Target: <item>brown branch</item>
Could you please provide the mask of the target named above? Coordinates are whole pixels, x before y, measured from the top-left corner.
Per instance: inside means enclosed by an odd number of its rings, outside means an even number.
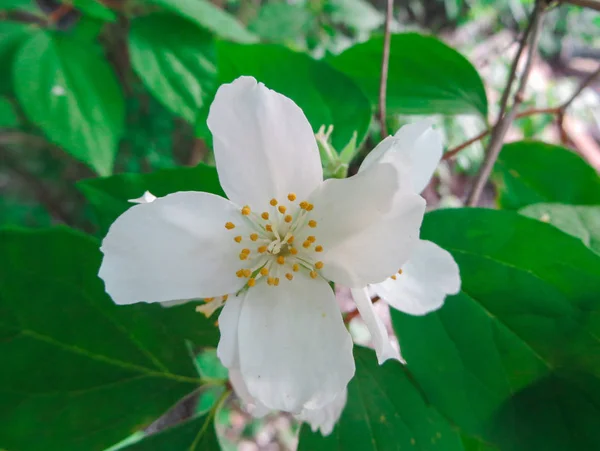
[[[564,143],[564,131],[561,126],[564,120],[564,117],[568,108],[587,86],[591,84],[596,77],[600,74],[600,66],[583,80],[571,96],[564,102],[560,105],[555,107],[539,108],[534,108],[526,110],[516,115],[515,119],[526,117],[539,114],[549,114],[557,116],[557,121],[561,135],[561,139]],[[443,160],[447,160],[453,157],[465,148],[489,135],[492,131],[492,129],[487,129],[470,139],[446,152],[443,157]]]
[[[517,115],[518,107],[522,103],[524,93],[533,64],[534,57],[537,51],[538,44],[544,12],[544,7],[543,0],[538,0],[531,15],[530,21],[533,24],[529,28],[530,32],[528,49],[526,57],[526,62],[515,94],[513,98],[513,103],[510,110],[505,115],[500,116],[493,130],[484,161],[480,169],[473,188],[467,200],[467,205],[472,206],[476,206],[485,186],[500,152],[504,138],[510,126]],[[524,45],[527,40],[527,35],[525,35],[521,45]]]
[[[596,0],[562,0],[561,3],[565,3],[574,5],[586,8],[589,8],[598,11],[600,11],[600,1]]]
[[[383,49],[381,69],[381,73],[379,95],[379,120],[381,128],[381,135],[382,139],[388,136],[386,121],[386,99],[387,83],[389,67],[389,60],[391,40],[390,28],[392,15],[393,15],[393,0],[387,0],[387,5]]]

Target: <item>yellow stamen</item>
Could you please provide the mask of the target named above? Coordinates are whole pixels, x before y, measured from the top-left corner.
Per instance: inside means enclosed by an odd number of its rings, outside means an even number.
[[[292,202],[296,200],[296,195],[293,193],[289,193],[287,197],[289,201],[293,201]]]
[[[277,257],[277,263],[281,265],[283,265],[285,263],[285,259],[284,256],[281,255]]]
[[[226,295],[223,295],[222,297],[224,302],[227,301],[228,297],[227,293]]]
[[[248,281],[248,286],[251,287],[255,286],[256,282],[255,278],[250,278]]]
[[[205,298],[204,300],[206,303],[214,301],[215,298],[213,297],[209,297],[211,298]]]
[[[315,264],[315,268],[320,270],[321,269],[322,269],[324,265],[322,261],[317,261]]]
[[[237,236],[233,239],[238,243],[240,243],[242,240],[242,236]]]
[[[306,209],[309,204],[307,201],[301,201],[299,205],[301,209]]]
[[[242,261],[247,259],[248,258],[248,254],[240,253],[239,255],[239,259],[242,260]]]
[[[276,206],[278,203],[278,201],[274,198],[270,200],[270,205],[272,206]]]
[[[312,211],[314,207],[314,205],[312,204],[308,204],[306,208],[306,211]]]
[[[278,210],[281,214],[285,214],[286,210],[286,207],[284,205],[280,205],[278,208]]]
[[[285,273],[287,274],[285,275],[287,279],[291,281],[293,278],[293,274],[289,273]]]
[[[290,244],[294,242],[295,237],[292,235],[290,235],[287,240],[287,243]]]
[[[305,248],[306,248],[310,247],[311,243],[311,242],[307,240],[303,242],[302,246]]]
[[[276,286],[280,285],[279,284],[280,279],[279,278],[275,278],[273,282],[274,285]]]
[[[308,222],[308,226],[312,228],[315,228],[317,226],[317,222],[314,220],[309,220]]]
[[[318,275],[316,271],[312,270],[314,271],[310,271],[310,277],[313,279],[317,278]]]
[[[398,271],[398,275],[399,273],[401,275],[403,272],[402,268],[401,270],[400,268]]]
[[[314,243],[316,241],[316,237],[314,236],[309,236],[305,239],[308,241],[312,243]]]
[[[269,214],[268,212],[264,212],[261,214],[261,218],[265,220],[268,220],[269,218]]]
[[[263,276],[267,276],[269,272],[267,268],[265,267],[263,267],[262,269],[261,267],[260,274]]]
[[[284,221],[287,223],[291,223],[293,218],[292,217],[291,215],[287,215],[284,217]]]
[[[274,278],[272,277],[268,277],[267,282],[268,285],[274,285]]]
[[[259,253],[263,253],[267,251],[267,246],[265,245],[258,247],[258,249],[257,249]]]
[[[250,254],[250,249],[245,248],[241,250],[242,255],[243,254],[247,254],[246,255]]]
[[[244,272],[243,269],[239,269],[241,270],[236,271],[236,276],[240,278],[242,278],[244,276]]]
[[[243,272],[244,277],[250,277],[251,273],[252,273],[250,269],[244,269]]]
[[[397,279],[396,275],[392,275],[391,278],[391,279],[396,280]]]
[[[265,227],[265,229],[269,232],[273,232],[272,226],[271,224],[267,224]]]
[[[295,255],[298,253],[298,250],[295,248],[292,247],[290,248],[289,249],[290,254]]]
[[[246,216],[250,214],[251,212],[251,211],[250,207],[246,205],[246,206],[243,207],[241,211],[242,215],[244,215]]]
[[[299,264],[295,263],[296,264],[293,264],[292,268],[294,272],[297,272],[299,269]]]
[[[234,227],[235,229],[235,225],[231,222],[227,222],[225,225],[225,228],[229,230],[233,229]]]
[[[323,251],[323,247],[320,245],[319,245],[315,247],[315,251],[317,252],[321,252]]]
[[[256,241],[258,238],[258,234],[254,233],[253,232],[250,236],[250,238],[252,241]]]

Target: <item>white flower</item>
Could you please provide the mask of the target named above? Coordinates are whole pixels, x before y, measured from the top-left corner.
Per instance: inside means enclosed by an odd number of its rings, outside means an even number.
[[[213,135],[215,159],[220,182],[229,199],[201,192],[179,192],[131,207],[113,223],[101,247],[104,257],[99,274],[116,304],[207,298],[210,308],[225,304],[219,317],[220,339],[217,353],[224,366],[238,371],[250,395],[266,408],[294,412],[319,408],[333,401],[354,375],[352,341],[342,321],[329,280],[352,288],[383,280],[404,265],[417,241],[425,203],[412,189],[409,166],[383,161],[348,179],[323,181],[321,164],[313,130],[301,110],[291,100],[259,84],[251,77],[243,77],[220,87],[209,112],[208,125]]]
[[[141,197],[134,199],[129,199],[128,202],[141,204],[144,203],[148,203],[152,202],[158,198],[148,191],[145,191]]]
[[[400,354],[391,344],[384,324],[374,311],[371,300],[371,293],[378,296],[394,308],[412,315],[422,315],[438,309],[443,305],[446,296],[458,293],[461,283],[458,266],[449,252],[429,241],[419,240],[410,258],[397,273],[379,283],[371,284],[369,288],[352,288],[352,294],[361,315],[371,333],[373,342],[380,364],[390,358],[401,360]],[[363,171],[381,162],[397,159],[400,165],[403,160],[411,165],[414,192],[419,193],[427,186],[442,156],[443,149],[440,134],[432,128],[430,122],[425,120],[404,126],[392,137],[386,138],[366,157],[361,166],[359,172]]]

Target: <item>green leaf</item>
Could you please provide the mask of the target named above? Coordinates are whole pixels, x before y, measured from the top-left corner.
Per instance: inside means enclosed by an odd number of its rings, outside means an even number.
[[[7,98],[0,97],[0,128],[6,128],[17,127],[20,122],[11,102]]]
[[[87,164],[101,175],[110,175],[119,141],[124,129],[124,100],[115,75],[98,48],[90,43],[83,45],[63,35],[48,32],[35,34],[19,51],[13,69],[15,88],[18,100],[29,119],[41,128],[49,138],[79,160]]]
[[[68,0],[61,3],[72,4],[77,10],[81,11],[84,15],[98,19],[105,22],[116,22],[116,14],[97,0]]]
[[[330,0],[329,3],[331,19],[334,23],[344,25],[351,29],[368,32],[372,31],[380,26],[384,23],[385,19],[384,15],[379,11],[370,3],[364,0]]]
[[[201,164],[192,168],[181,168],[160,170],[150,174],[121,174],[105,178],[88,179],[78,182],[77,186],[93,206],[102,234],[106,232],[115,219],[133,205],[127,200],[139,198],[146,190],[159,197],[179,191],[203,191],[224,196],[218,180],[218,176],[215,168]]]
[[[600,254],[600,206],[578,206],[559,204],[533,204],[523,208],[518,213],[551,224],[560,230],[579,239],[588,247],[596,253]]]
[[[445,114],[480,113],[485,119],[488,111],[487,99],[483,83],[477,71],[465,57],[436,38],[413,33],[392,34],[387,91],[387,114]],[[383,37],[374,37],[367,41],[356,45],[329,60],[331,64],[354,80],[365,92],[374,107],[378,104],[383,41]]]
[[[517,141],[504,146],[494,167],[493,178],[496,183],[498,191],[498,201],[501,207],[507,209],[518,209],[530,204],[546,202],[585,205],[600,204],[600,178],[593,168],[586,163],[581,157],[566,148],[534,141]]]
[[[19,49],[37,30],[33,27],[22,23],[12,22],[0,22],[0,65],[3,69],[0,73],[0,93],[11,93],[13,84],[12,81],[12,73],[10,69],[13,65],[13,61]]]
[[[193,124],[200,109],[206,102],[208,93],[214,92],[216,79],[214,45],[210,35],[185,19],[169,14],[154,14],[132,20],[129,37],[129,46],[133,68],[154,96],[171,111]]]
[[[257,41],[257,37],[251,33],[233,16],[206,0],[152,0],[153,3],[159,5],[172,12],[188,19],[222,38],[238,42],[249,43]]]
[[[0,6],[0,10],[6,10],[10,11],[13,10],[18,9],[30,12],[40,12],[36,5],[34,0],[3,0]]]
[[[267,3],[259,9],[258,14],[254,20],[248,26],[250,30],[262,38],[274,42],[280,42],[288,40],[293,40],[302,36],[309,31],[314,22],[313,17],[303,4],[274,3]]]
[[[342,450],[379,451],[413,449],[417,450],[462,451],[461,439],[440,414],[426,402],[411,380],[405,368],[398,361],[389,361],[380,367],[373,351],[355,346],[356,374],[348,386],[348,400],[339,422],[330,436],[324,438],[318,433],[311,433],[309,425],[304,425],[301,430],[298,451],[327,451],[335,449]]]
[[[352,138],[356,130],[359,144],[363,140],[367,132],[371,117],[371,110],[368,100],[356,85],[348,77],[321,61],[315,61],[307,55],[294,52],[286,48],[271,44],[243,45],[221,42],[217,46],[218,55],[217,59],[220,81],[224,83],[229,82],[243,75],[251,75],[268,87],[294,100],[306,115],[315,132],[323,125],[334,125],[332,139],[335,149],[342,149]]]
[[[220,451],[221,449],[216,434],[213,419],[213,415],[208,414],[201,417],[186,421],[177,425],[149,436],[129,446],[120,448],[120,451]]]
[[[0,375],[0,447],[22,450],[59,449],[63,451],[101,450],[149,424],[181,398],[195,389],[200,382],[185,342],[189,340],[199,346],[215,346],[219,335],[211,322],[195,312],[195,302],[168,308],[155,304],[115,305],[107,295],[97,274],[101,258],[98,241],[66,228],[32,231],[8,229],[0,231],[0,352],[4,364]]]
[[[449,298],[442,309],[422,317],[415,317],[393,310],[392,318],[408,367],[432,404],[465,431],[498,442],[497,428],[504,424],[502,443],[514,443],[501,449],[514,450],[525,439],[522,428],[511,428],[507,425],[532,421],[513,397],[565,369],[600,377],[600,362],[595,356],[600,355],[600,258],[577,240],[548,225],[511,212],[477,209],[437,210],[427,214],[421,230],[422,237],[433,241],[452,253],[461,270],[462,292]],[[562,444],[559,435],[571,427],[572,414],[565,410],[565,419],[559,430],[548,422],[546,435],[555,437]],[[540,442],[529,442],[529,449],[596,449],[583,446],[573,437],[572,447],[545,448]],[[512,403],[514,416],[509,418]],[[497,417],[501,409],[503,418]]]

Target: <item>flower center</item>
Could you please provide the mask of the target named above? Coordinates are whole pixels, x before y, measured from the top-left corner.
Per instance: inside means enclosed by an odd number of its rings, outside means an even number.
[[[295,204],[296,194],[289,193],[286,201],[281,202],[276,199],[270,199],[270,209],[259,214],[252,212],[249,206],[244,206],[241,210],[242,216],[253,231],[248,236],[234,235],[233,240],[240,245],[239,260],[244,263],[236,272],[237,277],[248,279],[246,285],[250,288],[263,279],[269,286],[278,286],[281,280],[293,281],[295,272],[306,271],[313,279],[318,277],[318,271],[322,269],[325,264],[317,259],[319,253],[323,251],[323,247],[317,243],[317,237],[309,233],[317,227],[317,221],[309,217],[314,206],[306,200]],[[235,224],[228,222],[224,226],[235,234]]]

